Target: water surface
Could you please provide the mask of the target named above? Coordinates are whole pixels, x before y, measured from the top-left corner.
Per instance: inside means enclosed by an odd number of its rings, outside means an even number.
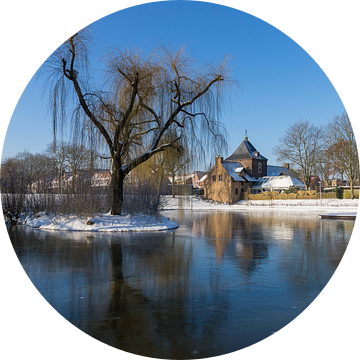
[[[279,330],[301,313],[317,296],[332,276],[344,253],[353,229],[354,221],[319,220],[318,214],[252,211],[222,211],[218,212],[168,212],[167,216],[179,223],[180,229],[165,232],[105,234],[43,231],[20,226],[8,228],[10,238],[21,263],[32,282],[49,303],[71,323],[93,337],[107,344],[132,353],[150,357],[179,359],[209,357],[228,353],[252,345]]]

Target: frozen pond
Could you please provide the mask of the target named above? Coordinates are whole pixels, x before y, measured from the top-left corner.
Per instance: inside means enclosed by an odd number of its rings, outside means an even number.
[[[8,228],[10,238],[21,263],[34,285],[52,306],[74,325],[95,338],[114,347],[136,354],[160,358],[203,358],[232,352],[253,344],[276,332],[300,314],[322,290],[336,269],[345,251],[355,222],[347,220],[319,220],[318,214],[252,211],[170,212],[165,214],[180,224],[179,230],[163,232],[111,234],[43,231],[21,226]]]

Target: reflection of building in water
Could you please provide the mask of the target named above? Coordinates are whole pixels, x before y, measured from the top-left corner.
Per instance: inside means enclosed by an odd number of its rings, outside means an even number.
[[[230,211],[228,212],[216,212],[208,214],[199,220],[196,227],[197,231],[204,229],[204,235],[208,238],[218,260],[226,258],[235,260],[238,268],[248,273],[255,269],[263,259],[269,258],[269,244],[275,243],[287,252],[291,252],[295,245],[293,241],[295,237],[295,233],[305,241],[309,234],[317,234],[318,230],[318,221],[309,221],[309,215],[289,214],[280,214],[276,212],[246,212],[246,214],[238,212]]]
[[[273,239],[286,240],[288,244],[294,237],[294,229],[285,222],[278,222],[274,224],[271,230],[271,236]]]
[[[206,217],[204,222],[205,230],[205,236],[211,240],[211,245],[215,248],[216,256],[217,260],[223,258],[225,250],[231,243],[233,232],[233,212],[220,212],[218,213],[214,213]]]
[[[192,232],[198,236],[204,235],[213,250],[218,261],[226,259],[234,262],[239,269],[247,274],[256,269],[261,262],[271,256],[270,251],[276,243],[276,250],[281,249],[287,257],[298,251],[304,252],[304,258],[312,257],[308,252],[316,250],[316,239],[323,239],[327,244],[326,248],[329,254],[328,259],[330,263],[333,256],[333,247],[336,248],[336,244],[332,244],[334,237],[328,230],[321,230],[317,214],[273,212],[249,211],[245,213],[235,211],[206,213],[196,216],[192,225]],[[342,233],[341,229],[334,229],[335,234],[343,233],[345,238],[349,232],[345,228]]]
[[[236,259],[236,266],[245,272],[247,275],[259,265],[262,259],[267,259],[269,256],[268,243],[264,242],[236,242],[236,254],[235,252]]]
[[[228,245],[226,240],[216,240],[212,242],[215,248],[216,253],[216,257],[218,260],[222,258],[223,258],[224,253],[227,246]]]
[[[218,212],[208,216],[205,220],[205,234],[208,238],[223,239],[232,239],[233,221],[233,212]]]
[[[205,233],[205,220],[207,215],[199,215],[193,220],[191,230],[192,234],[196,237],[197,237],[200,235]]]
[[[236,242],[236,256],[240,259],[263,259],[268,258],[268,243],[262,242],[257,242],[247,243],[249,242],[242,243],[238,242],[237,244]]]
[[[261,242],[264,237],[257,222],[261,219],[252,219],[239,213],[229,212],[219,212],[208,215],[204,220],[205,224],[205,236],[210,239],[210,243],[214,247],[217,260],[224,258],[225,254],[231,259],[236,259],[238,266],[244,270],[249,271],[262,259],[268,258],[268,244],[265,242]],[[259,229],[259,234],[257,234],[256,229]]]

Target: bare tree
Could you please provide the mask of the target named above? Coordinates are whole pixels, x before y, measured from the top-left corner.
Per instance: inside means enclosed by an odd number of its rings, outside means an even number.
[[[92,157],[89,149],[87,149],[84,145],[74,142],[66,145],[65,150],[66,148],[65,156],[68,166],[69,170],[71,171],[72,177],[71,184],[72,188],[72,192],[75,193],[76,189],[76,182],[81,187],[81,171],[85,171],[90,169],[92,164]]]
[[[345,174],[350,184],[351,194],[352,199],[354,196],[354,183],[359,175],[359,162],[358,151],[352,126],[347,112],[343,112],[342,114],[334,117],[329,123],[327,128],[326,137],[327,151],[334,164],[339,170]]]
[[[25,200],[28,184],[28,177],[26,172],[23,167],[24,163],[17,158],[9,158],[2,161],[1,168],[0,185],[1,183],[1,198],[2,208],[4,216],[10,220],[10,222],[15,224],[21,214],[25,209]]]
[[[323,131],[321,127],[314,126],[307,120],[301,120],[291,125],[287,130],[284,137],[279,139],[279,145],[275,147],[273,151],[276,156],[278,161],[289,162],[293,164],[301,170],[302,178],[307,190],[308,189],[311,181],[311,177],[314,175],[317,161],[318,161],[318,155],[322,151],[323,145]]]
[[[163,195],[165,194],[167,185],[166,176],[161,162],[162,158],[158,154],[141,164],[132,171],[126,179],[125,184],[123,211],[130,215],[143,214],[157,217],[162,209],[165,202]]]
[[[68,148],[66,143],[62,142],[57,143],[53,143],[48,145],[46,151],[51,160],[54,165],[54,173],[57,173],[58,181],[58,192],[60,195],[63,191],[63,185],[64,173],[68,168],[67,159],[68,153]]]
[[[187,145],[184,141],[184,139],[180,139],[173,143],[173,141],[177,138],[176,133],[170,133],[165,136],[163,141],[166,143],[171,143],[175,144],[171,147],[170,147],[165,151],[157,156],[158,162],[164,170],[171,178],[172,192],[172,197],[175,198],[175,191],[177,175],[184,175],[191,165],[195,162],[188,149],[187,150]],[[179,186],[182,184],[179,182]]]
[[[55,172],[55,164],[52,159],[48,154],[44,152],[45,153],[39,153],[31,154],[27,159],[31,169],[31,182],[28,189],[32,192],[43,193],[50,189],[49,188],[51,177]]]
[[[226,142],[225,131],[219,121],[224,104],[228,98],[226,91],[233,82],[230,78],[226,57],[219,65],[208,64],[199,64],[185,54],[184,48],[177,51],[171,51],[163,47],[147,56],[139,50],[112,50],[107,56],[106,83],[99,92],[94,91],[83,65],[87,64],[87,47],[88,39],[85,31],[81,31],[70,38],[54,53],[48,63],[52,71],[52,98],[51,103],[54,116],[54,131],[58,129],[58,124],[64,125],[67,118],[65,104],[70,104],[67,100],[68,95],[74,95],[79,105],[74,117],[73,129],[89,130],[88,134],[97,133],[106,146],[112,162],[112,174],[113,196],[111,214],[120,216],[122,208],[124,179],[133,169],[153,156],[173,146],[180,139],[186,139],[188,148],[199,153],[205,149],[216,150]],[[162,141],[169,130],[177,135],[169,144]]]
[[[330,181],[330,180],[334,179],[335,175],[337,172],[337,170],[330,158],[327,150],[325,149],[324,149],[319,151],[318,150],[318,154],[316,164],[315,173],[320,177],[324,184],[324,186],[331,186]]]
[[[18,165],[21,170],[23,180],[25,183],[25,187],[26,191],[30,191],[31,185],[34,180],[35,175],[34,160],[34,155],[29,152],[30,151],[24,150],[18,153],[17,153],[15,157],[18,161]]]

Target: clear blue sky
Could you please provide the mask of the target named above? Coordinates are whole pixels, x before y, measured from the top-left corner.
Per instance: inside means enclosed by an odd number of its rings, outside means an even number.
[[[246,128],[249,139],[260,152],[269,159],[269,164],[277,164],[272,150],[289,125],[300,119],[307,119],[316,125],[325,124],[330,119],[343,111],[344,107],[337,93],[329,80],[322,70],[306,52],[287,36],[275,28],[259,19],[241,11],[214,4],[195,2],[172,1],[141,5],[112,14],[94,23],[92,33],[95,41],[93,51],[95,56],[103,54],[107,47],[138,47],[151,50],[160,44],[178,46],[185,45],[191,54],[199,60],[219,61],[227,54],[232,56],[233,77],[240,82],[241,87],[237,101],[224,114],[223,121],[229,134],[229,152],[221,154],[225,157],[231,154],[243,139]],[[42,97],[41,84],[31,81],[25,90],[13,114],[5,140],[2,158],[13,156],[20,151],[41,152],[52,139],[52,126],[51,117],[47,110],[46,97]]]

